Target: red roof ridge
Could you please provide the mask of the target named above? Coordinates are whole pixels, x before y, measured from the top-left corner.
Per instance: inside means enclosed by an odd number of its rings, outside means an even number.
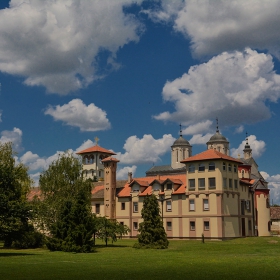
[[[101,146],[96,145],[91,147],[78,152],[75,154],[81,154],[95,152],[101,152],[106,153],[112,155],[116,155],[115,153],[111,151],[101,147]]]

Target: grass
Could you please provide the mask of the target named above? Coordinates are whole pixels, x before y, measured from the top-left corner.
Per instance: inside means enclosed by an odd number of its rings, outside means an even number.
[[[167,250],[144,249],[140,250],[132,248],[136,240],[120,240],[107,248],[100,242],[95,253],[85,254],[79,254],[59,252],[50,252],[45,249],[21,250],[14,250],[0,249],[0,271],[2,280],[7,279],[84,279],[139,279],[143,280],[154,279],[268,279],[279,279],[280,271],[279,261],[280,257],[280,237],[258,238],[245,238],[226,241],[206,241],[204,244],[200,241],[171,240]]]

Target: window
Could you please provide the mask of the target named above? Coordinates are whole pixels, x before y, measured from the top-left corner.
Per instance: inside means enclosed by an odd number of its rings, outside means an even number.
[[[205,178],[199,178],[198,181],[198,185],[199,189],[205,189]]]
[[[191,211],[195,211],[195,203],[194,199],[190,199],[189,202],[189,210]]]
[[[223,162],[223,171],[226,171],[226,163]]]
[[[132,192],[139,192],[139,185],[138,184],[134,184],[132,187]]]
[[[237,189],[238,187],[238,181],[236,180],[234,180],[234,188]]]
[[[195,172],[195,165],[191,164],[190,166],[189,164],[188,172],[191,173]]]
[[[189,190],[194,190],[195,188],[195,179],[191,179],[187,180],[189,181]]]
[[[251,210],[250,204],[250,200],[247,200],[246,203],[246,208],[249,213]]]
[[[190,221],[190,230],[194,231],[195,229],[195,222],[194,221]]]
[[[100,204],[96,204],[95,206],[96,212],[95,210],[96,214],[98,214],[100,213]]]
[[[138,202],[133,202],[133,212],[136,212],[134,213],[138,212]]]
[[[204,211],[208,211],[209,209],[209,199],[203,199],[203,209]]]
[[[198,172],[199,171],[205,171],[205,167],[204,163],[203,163],[199,164]]]
[[[207,231],[209,230],[210,226],[209,224],[211,223],[208,221],[204,221],[204,230]]]
[[[232,188],[232,179],[229,179],[229,188]]]
[[[121,204],[121,210],[125,210],[125,203],[123,201]]]
[[[252,225],[251,220],[248,220],[248,230],[251,231],[252,229]]]
[[[244,178],[244,170],[242,170],[242,178]]]
[[[120,222],[120,225],[124,226],[124,222]]]
[[[172,230],[172,222],[167,222],[167,230],[170,231]]]
[[[232,167],[234,168],[234,172],[237,173],[237,166],[235,165]]]
[[[133,228],[134,230],[138,230],[138,222],[133,222]]]
[[[227,178],[223,178],[223,188],[227,188]]]
[[[166,211],[170,211],[168,212],[172,211],[172,204],[171,199],[170,201],[166,201]]]
[[[209,165],[208,170],[211,171],[215,170],[215,163],[214,162],[210,162]]]
[[[209,183],[209,188],[212,189],[216,188],[216,182],[215,178],[210,178],[208,179]]]
[[[232,169],[232,165],[230,164],[228,164],[228,171],[230,171],[231,173]]]
[[[172,185],[173,184],[169,183],[167,185],[167,190],[172,190]]]

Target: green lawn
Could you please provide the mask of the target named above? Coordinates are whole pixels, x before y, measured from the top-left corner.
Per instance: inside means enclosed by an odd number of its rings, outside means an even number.
[[[140,250],[132,248],[136,240],[120,240],[112,246],[108,247],[98,246],[96,253],[84,254],[78,254],[59,252],[50,252],[44,249],[26,250],[12,250],[0,249],[0,279],[31,279],[82,279],[140,279],[144,280],[153,279],[260,279],[280,279],[280,237],[268,237],[266,238],[247,238],[224,241],[207,242],[203,244],[199,241],[170,241],[169,249],[161,250],[144,249]]]

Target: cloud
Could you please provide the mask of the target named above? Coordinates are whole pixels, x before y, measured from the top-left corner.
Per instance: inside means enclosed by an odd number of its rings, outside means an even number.
[[[254,135],[250,135],[248,138],[248,145],[249,143],[251,150],[252,148],[252,155],[255,159],[261,156],[265,151],[265,146],[266,146],[265,142],[261,140],[257,140],[256,136]],[[231,156],[237,158],[239,154],[242,158],[243,156],[243,152],[246,142],[244,139],[237,149],[236,148],[232,148],[231,151]]]
[[[263,171],[260,172],[264,179],[268,182],[268,186],[270,190],[270,200],[272,204],[276,204],[280,205],[280,174],[270,176],[269,174]]]
[[[245,126],[241,125],[235,129],[235,133],[239,133],[238,134],[243,132],[244,131],[244,127]]]
[[[79,152],[80,151],[84,150],[91,147],[95,145],[95,143],[93,141],[88,139],[88,140],[83,142],[83,144],[76,149],[75,153]]]
[[[165,134],[162,138],[158,139],[154,139],[152,135],[144,135],[142,139],[140,139],[136,136],[130,136],[126,141],[123,148],[126,152],[123,154],[117,152],[117,157],[122,164],[132,164],[147,163],[156,162],[160,160],[160,156],[164,155],[168,151],[170,151],[170,148],[176,139],[170,134]]]
[[[137,166],[135,165],[131,166],[127,166],[117,170],[117,175],[116,173],[117,179],[118,180],[123,180],[128,178],[128,172],[132,172],[132,174],[135,174],[136,172]]]
[[[280,96],[280,76],[273,71],[274,65],[271,56],[263,53],[259,53],[248,48],[243,52],[223,53],[202,64],[193,66],[183,76],[172,81],[167,81],[163,88],[162,94],[164,101],[174,103],[175,107],[175,112],[165,112],[153,117],[158,120],[180,122],[184,125],[191,125],[198,122],[205,122],[210,119],[219,118],[219,124],[238,125],[241,123],[255,123],[261,120],[268,119],[271,115],[270,110],[267,106],[267,102],[277,102]]]
[[[67,104],[61,105],[63,106],[58,105],[54,107],[50,106],[45,112],[46,115],[50,115],[57,121],[63,121],[66,125],[72,126],[79,127],[81,131],[97,131],[109,129],[111,126],[109,121],[106,116],[106,112],[96,106],[92,103],[87,106],[84,104],[82,100],[78,99],[74,99]]]
[[[191,125],[181,131],[185,135],[192,135],[194,134],[206,132],[210,130],[212,128],[210,128],[213,122],[209,120],[205,120],[207,121],[200,122],[193,125]]]
[[[85,87],[95,80],[104,76],[106,72],[100,73],[99,62],[101,53],[106,53],[105,63],[107,72],[119,67],[116,62],[116,54],[119,49],[130,42],[137,42],[143,27],[133,16],[124,13],[124,7],[133,4],[141,4],[142,1],[123,0],[113,1],[109,0],[97,1],[85,1],[77,0],[55,1],[51,0],[39,1],[33,1],[11,0],[9,8],[0,10],[0,71],[13,75],[19,75],[25,78],[24,83],[31,86],[45,86],[48,92],[54,93],[65,94]]]
[[[190,38],[194,54],[200,56],[217,54],[224,51],[241,50],[248,46],[263,50],[267,49],[272,53],[279,57],[280,31],[279,27],[280,23],[279,10],[280,0],[268,1],[258,0],[212,1],[185,0],[181,6],[177,3],[182,1],[163,1],[161,8],[150,12],[151,18],[160,21],[169,21],[173,19],[174,29],[179,32]]]
[[[204,135],[200,134],[197,134],[193,135],[193,137],[189,140],[191,141],[189,141],[191,145],[198,144],[206,145],[206,144],[210,139],[213,135],[213,133],[211,134],[212,133],[208,133]]]
[[[17,152],[19,152],[23,150],[22,143],[22,131],[18,128],[15,127],[12,131],[5,130],[1,132],[1,135],[0,142],[4,143],[11,142],[13,143],[13,149]]]

